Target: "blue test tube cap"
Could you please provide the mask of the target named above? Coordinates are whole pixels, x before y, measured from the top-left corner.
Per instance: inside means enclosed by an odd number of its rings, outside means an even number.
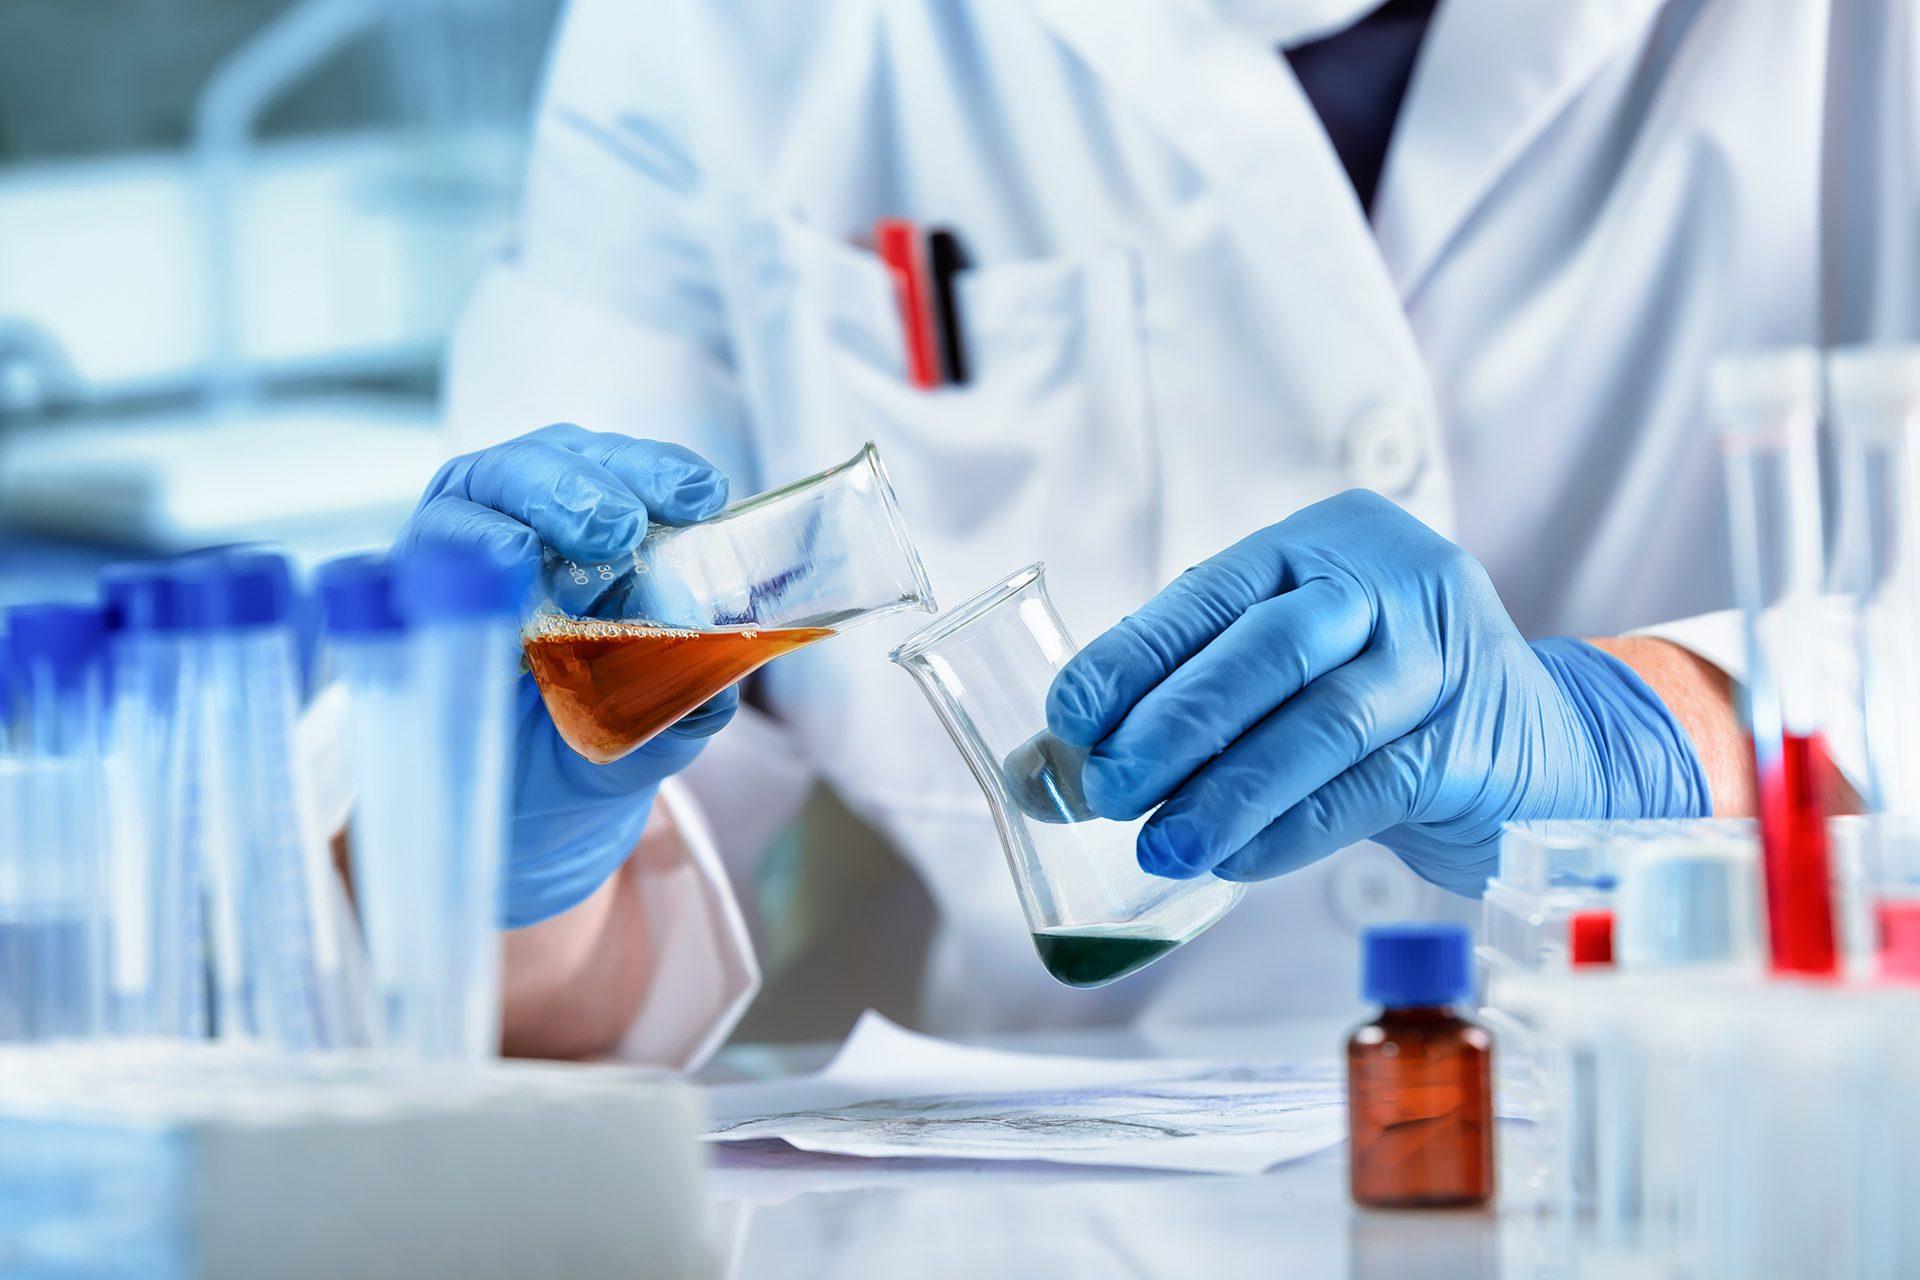
[[[175,578],[178,585],[180,609],[187,628],[198,631],[226,631],[292,624],[296,605],[291,567],[285,557],[275,553],[243,550],[198,554],[177,562]]]
[[[516,617],[521,611],[534,574],[532,563],[504,563],[477,549],[443,544],[424,544],[409,549],[396,558],[397,607],[410,622],[452,618]]]
[[[107,630],[114,633],[131,632],[177,631],[184,625],[179,577],[174,566],[161,562],[137,562],[108,565],[101,570],[98,579]]]
[[[1387,1008],[1449,1005],[1465,998],[1472,992],[1470,935],[1464,926],[1447,923],[1409,923],[1368,928],[1363,939],[1363,995],[1370,1001]]]
[[[407,625],[396,605],[395,571],[392,561],[384,555],[357,554],[328,561],[317,570],[316,586],[324,611],[327,630],[336,635],[369,635],[397,633]]]
[[[79,604],[33,604],[14,607],[7,612],[9,666],[17,678],[43,671],[51,673],[56,688],[77,687],[90,673],[100,668],[105,655],[106,613],[100,606]]]

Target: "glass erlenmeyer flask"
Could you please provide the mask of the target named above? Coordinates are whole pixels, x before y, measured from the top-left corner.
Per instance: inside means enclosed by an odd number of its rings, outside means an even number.
[[[540,580],[544,597],[524,629],[525,654],[555,725],[574,751],[599,764],[617,760],[768,661],[870,619],[905,609],[935,610],[932,592],[874,445],[868,444],[850,461],[775,491],[748,498],[695,525],[652,527],[627,562],[581,565],[548,551]]]
[[[1057,981],[1076,987],[1099,987],[1136,971],[1206,930],[1239,900],[1244,887],[1210,877],[1180,882],[1150,875],[1138,868],[1135,839],[1146,818],[1121,823],[1095,817],[1085,804],[1079,780],[1086,754],[1052,736],[1046,729],[1045,700],[1054,677],[1077,650],[1045,589],[1043,565],[1031,565],[934,621],[894,650],[891,658],[914,676],[986,794],[1040,959]]]

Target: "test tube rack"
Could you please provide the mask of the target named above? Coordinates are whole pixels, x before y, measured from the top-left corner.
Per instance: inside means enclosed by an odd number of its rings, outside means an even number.
[[[1829,822],[1836,909],[1847,956],[1841,975],[1825,980],[1769,978],[1757,953],[1726,963],[1575,967],[1569,962],[1568,923],[1575,913],[1609,909],[1624,930],[1623,912],[1685,919],[1697,903],[1622,903],[1622,886],[1666,883],[1643,873],[1651,861],[1708,849],[1759,874],[1758,832],[1744,821],[1514,823],[1503,838],[1500,872],[1488,889],[1477,959],[1483,986],[1482,1017],[1496,1031],[1499,1111],[1524,1120],[1502,1126],[1500,1158],[1503,1211],[1526,1226],[1542,1276],[1731,1277],[1893,1277],[1920,1274],[1920,1122],[1920,986],[1883,979],[1875,962],[1874,904],[1916,894],[1880,817],[1844,817]]]
[[[663,1074],[627,1068],[507,1062],[460,1068],[408,1064],[355,1053],[304,1055],[208,1043],[98,1041],[0,1049],[0,1256],[8,1273],[227,1280],[248,1277],[705,1276],[711,1271],[693,1090]]]

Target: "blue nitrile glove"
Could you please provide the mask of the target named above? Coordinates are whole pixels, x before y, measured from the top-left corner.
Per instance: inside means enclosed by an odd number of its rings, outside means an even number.
[[[418,541],[452,542],[481,547],[502,560],[539,559],[541,542],[573,560],[606,563],[627,555],[644,535],[650,518],[666,523],[686,523],[709,517],[725,506],[727,479],[698,455],[677,446],[558,424],[451,461],[435,477],[398,541],[401,550]],[[529,674],[518,689],[512,827],[503,923],[510,928],[528,925],[561,913],[586,899],[621,865],[641,836],[659,783],[691,763],[709,737],[731,720],[738,690],[729,689],[625,757],[609,765],[593,765],[570,749],[555,730]]]
[[[1166,801],[1141,832],[1137,853],[1143,869],[1177,879],[1212,874],[1239,881],[1276,877],[1369,837],[1390,848],[1424,878],[1460,893],[1477,894],[1494,868],[1501,824],[1527,818],[1701,817],[1711,809],[1705,773],[1687,734],[1652,690],[1624,664],[1582,641],[1555,638],[1530,646],[1519,636],[1479,562],[1376,493],[1351,491],[1309,507],[1186,572],[1144,607],[1089,644],[1057,677],[1048,700],[1049,725],[1066,742],[1093,747],[1084,777],[1088,802],[1105,817],[1133,818]]]

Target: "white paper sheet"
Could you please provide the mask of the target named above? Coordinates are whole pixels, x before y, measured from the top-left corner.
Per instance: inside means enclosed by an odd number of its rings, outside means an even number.
[[[709,1090],[709,1142],[782,1139],[801,1150],[859,1156],[1018,1160],[1223,1173],[1255,1173],[1339,1144],[1345,1133],[1344,1079],[1331,1060],[1307,1062],[1231,1062],[1163,1059],[1122,1060],[1025,1054],[961,1046],[907,1031],[869,1010],[828,1067],[815,1074],[781,1080],[721,1086]]]

